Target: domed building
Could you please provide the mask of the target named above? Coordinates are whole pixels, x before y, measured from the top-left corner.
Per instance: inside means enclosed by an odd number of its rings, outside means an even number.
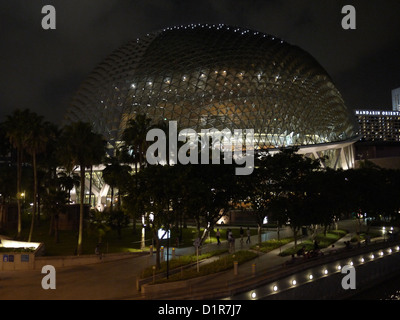
[[[198,132],[202,129],[254,129],[255,149],[275,151],[283,147],[299,146],[299,152],[315,158],[328,157],[324,165],[336,168],[349,168],[353,166],[353,144],[357,138],[354,118],[328,74],[312,56],[300,48],[270,35],[237,27],[201,24],[167,28],[127,43],[112,53],[91,73],[78,91],[67,114],[67,121],[83,120],[92,123],[96,131],[103,134],[112,146],[117,145],[128,120],[139,114],[146,114],[155,123],[162,121],[177,121],[179,128],[191,128]]]

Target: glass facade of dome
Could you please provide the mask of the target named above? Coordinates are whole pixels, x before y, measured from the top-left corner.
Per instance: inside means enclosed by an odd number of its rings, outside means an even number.
[[[241,28],[222,25],[190,25],[164,29],[128,43],[109,55],[89,76],[78,91],[67,114],[67,121],[81,120],[93,123],[96,131],[103,134],[113,146],[119,140],[128,120],[144,112],[154,123],[176,120],[180,128],[192,128],[198,132],[202,129],[254,129],[254,138],[256,149],[262,150],[293,146],[308,146],[337,143],[354,139],[356,129],[353,115],[346,107],[342,98],[328,74],[310,54],[273,36]]]

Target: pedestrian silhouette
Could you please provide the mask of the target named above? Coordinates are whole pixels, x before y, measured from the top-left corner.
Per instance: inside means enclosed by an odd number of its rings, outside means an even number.
[[[221,244],[220,239],[221,234],[219,230],[219,228],[217,228],[216,236],[217,240],[217,244],[220,245]]]
[[[248,226],[247,228],[247,237],[246,244],[249,243],[251,243],[250,236],[251,236],[251,232]]]

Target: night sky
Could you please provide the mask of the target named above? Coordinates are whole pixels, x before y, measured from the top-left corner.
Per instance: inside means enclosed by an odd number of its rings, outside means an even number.
[[[288,1],[248,0],[239,1],[217,0],[192,1],[188,0],[31,0],[0,0],[0,121],[17,108],[23,109],[28,108],[44,116],[47,120],[60,124],[70,100],[87,75],[110,53],[127,42],[163,28],[177,25],[197,23],[223,24],[243,27],[273,35],[301,48],[313,55],[330,75],[350,108],[364,108],[391,109],[391,90],[400,86],[400,0],[341,1],[331,0],[292,0]],[[356,10],[356,30],[344,30],[340,24],[344,16],[341,12],[344,5],[353,5]],[[42,7],[48,4],[56,8],[56,30],[44,30],[41,25],[43,17]]]

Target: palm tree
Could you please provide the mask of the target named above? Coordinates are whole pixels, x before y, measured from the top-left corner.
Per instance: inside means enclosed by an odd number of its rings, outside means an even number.
[[[119,156],[123,162],[130,163],[134,163],[135,167],[135,178],[136,188],[138,187],[137,183],[138,166],[142,168],[145,164],[145,155],[147,148],[147,144],[146,137],[147,133],[153,126],[151,123],[151,119],[144,114],[138,114],[134,119],[130,119],[122,135],[122,140],[124,143],[121,149],[121,152]],[[137,213],[135,209],[132,213],[133,223],[133,233],[136,234],[136,223]]]
[[[130,174],[131,168],[126,165],[122,165],[119,163],[117,158],[113,157],[110,162],[103,170],[102,173],[104,181],[110,186],[111,190],[111,210],[113,210],[114,200],[114,189],[117,188],[119,189],[123,180]],[[118,194],[118,211],[120,208],[120,201],[121,203],[120,191]]]
[[[17,195],[18,217],[17,234],[17,238],[21,237],[22,224],[21,203],[22,195],[21,191],[22,173],[22,166],[24,149],[26,148],[27,144],[28,129],[28,125],[30,122],[31,112],[27,109],[22,111],[18,109],[11,115],[9,115],[4,123],[4,126],[6,131],[6,135],[9,140],[11,145],[16,149],[17,155]]]
[[[71,191],[74,187],[77,188],[80,186],[80,179],[79,175],[78,175],[72,171],[62,171],[58,173],[58,176],[59,182],[61,186],[68,194],[68,199],[72,198],[71,197]]]
[[[125,151],[129,153],[135,165],[135,173],[139,172],[138,171],[138,165],[141,166],[145,163],[145,156],[147,143],[146,138],[147,132],[153,127],[151,124],[151,119],[147,118],[145,114],[138,114],[135,119],[130,119],[127,126],[124,131],[122,135],[122,139],[124,142],[124,147]]]
[[[84,211],[85,181],[85,170],[92,165],[101,163],[106,151],[106,142],[100,134],[94,133],[90,124],[81,121],[79,122],[73,123],[64,127],[60,138],[61,147],[59,151],[63,153],[63,160],[66,167],[70,168],[74,166],[80,166],[80,209],[79,228],[77,250],[79,256],[82,252],[83,222]]]
[[[43,200],[43,211],[50,216],[50,222],[49,235],[55,235],[55,242],[58,243],[59,241],[58,222],[59,216],[64,210],[68,202],[68,195],[65,191],[58,187],[51,186],[44,195]]]
[[[114,157],[110,159],[110,163],[106,165],[102,172],[104,181],[110,186],[111,190],[111,196],[110,215],[109,219],[116,228],[118,233],[118,236],[121,237],[121,229],[123,224],[126,217],[121,209],[121,187],[125,180],[130,174],[131,169],[130,166],[120,164],[117,158]],[[118,198],[117,209],[118,210],[114,211],[114,189],[118,187]]]
[[[34,178],[33,197],[33,202],[31,222],[30,233],[29,232],[28,242],[31,242],[34,226],[34,222],[37,209],[38,193],[37,163],[37,154],[45,151],[47,143],[49,139],[49,133],[47,129],[48,128],[47,124],[43,123],[43,118],[35,113],[31,113],[30,118],[26,140],[26,151],[32,156],[33,174]]]

